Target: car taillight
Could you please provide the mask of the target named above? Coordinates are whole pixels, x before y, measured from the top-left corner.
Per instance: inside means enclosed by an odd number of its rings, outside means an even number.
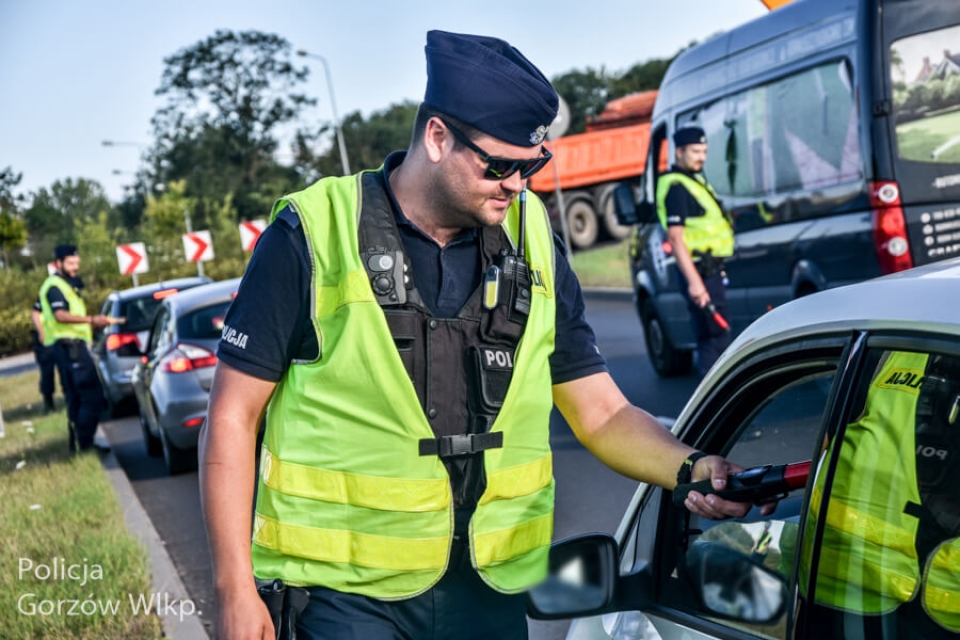
[[[899,185],[893,181],[870,182],[870,201],[873,212],[873,233],[875,250],[883,273],[893,273],[914,267],[908,241],[905,216],[902,206]]]
[[[159,364],[163,371],[171,373],[182,373],[202,368],[216,366],[217,358],[215,354],[206,349],[192,345],[179,344],[176,348],[167,353],[161,360]]]
[[[135,356],[140,354],[139,340],[136,333],[119,333],[109,335],[106,340],[106,349],[109,351],[116,351],[118,356]]]
[[[202,425],[204,421],[204,417],[194,417],[183,422],[183,426],[188,428],[197,427]]]

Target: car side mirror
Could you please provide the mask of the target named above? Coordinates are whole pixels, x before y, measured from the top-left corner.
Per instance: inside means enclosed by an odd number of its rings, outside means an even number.
[[[633,225],[639,222],[637,206],[635,201],[633,188],[627,183],[623,183],[615,187],[612,195],[614,204],[614,209],[617,220],[620,225]]]
[[[547,620],[591,615],[606,608],[612,603],[617,570],[617,543],[610,535],[597,533],[579,536],[552,545],[550,549],[548,576],[544,581],[528,592],[528,615],[535,619]]]
[[[787,599],[787,587],[785,579],[777,573],[763,565],[763,559],[755,559],[723,544],[712,542],[697,542],[686,553],[681,567],[683,576],[691,586],[702,610],[718,617],[750,623],[769,624],[778,620],[783,614]]]
[[[622,183],[613,190],[614,211],[619,224],[626,225],[644,224],[650,220],[654,213],[653,206],[645,200],[636,203],[634,191],[629,183]]]

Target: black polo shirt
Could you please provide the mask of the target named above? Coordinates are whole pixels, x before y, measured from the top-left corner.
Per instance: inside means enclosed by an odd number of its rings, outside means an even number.
[[[225,318],[225,326],[249,336],[243,347],[221,340],[217,356],[230,366],[260,379],[278,382],[292,361],[314,361],[318,354],[318,343],[310,315],[310,284],[312,256],[297,214],[288,207],[281,211],[260,237],[239,287],[238,293]],[[389,181],[385,181],[404,249],[411,262],[415,284],[424,302],[435,316],[449,318],[456,315],[481,282],[481,256],[477,229],[464,230],[443,248],[425,234],[403,214],[389,186]],[[562,251],[557,249],[555,282],[557,311],[555,350],[550,359],[553,384],[558,384],[607,370],[605,362],[596,347],[595,333],[585,320],[583,299],[579,284]],[[405,153],[397,152],[386,158],[383,171],[387,174],[401,163]]]

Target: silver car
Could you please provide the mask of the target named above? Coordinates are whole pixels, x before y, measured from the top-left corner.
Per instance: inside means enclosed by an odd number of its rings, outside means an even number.
[[[98,334],[92,350],[110,413],[115,414],[117,408],[135,395],[131,384],[131,372],[140,359],[141,351],[145,348],[150,330],[162,300],[183,290],[212,282],[208,277],[188,277],[139,286],[128,289],[112,291],[103,303],[100,313],[112,319],[124,319],[121,323],[110,325]]]
[[[641,483],[614,536],[594,534],[556,543],[551,550],[551,576],[531,593],[530,612],[537,619],[574,618],[567,640],[753,638],[784,640],[796,638],[960,638],[960,305],[960,258],[800,298],[768,312],[740,335],[704,379],[676,421],[672,432],[702,452],[721,454],[749,469],[730,483],[743,489],[748,501],[777,501],[776,511],[764,516],[757,507],[741,520],[712,521],[689,514],[671,492]]]
[[[190,289],[164,300],[154,322],[145,351],[132,376],[146,450],[152,456],[162,455],[171,476],[196,467],[198,434],[206,415],[209,391],[217,359],[216,351],[223,327],[223,320],[241,281],[237,278]]]

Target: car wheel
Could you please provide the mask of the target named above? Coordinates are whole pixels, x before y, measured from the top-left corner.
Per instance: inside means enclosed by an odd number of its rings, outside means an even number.
[[[161,440],[153,435],[150,430],[146,417],[141,407],[138,411],[145,447],[148,455],[152,457],[158,457],[163,453]]]
[[[671,342],[659,317],[652,301],[648,299],[643,302],[641,316],[646,346],[650,362],[657,374],[663,377],[672,377],[686,374],[690,370],[692,363],[692,352],[676,349]]]
[[[576,249],[581,250],[591,247],[596,241],[599,230],[599,226],[596,213],[590,204],[584,200],[576,200],[570,204],[567,210],[568,229],[571,245]]]
[[[181,474],[190,471],[195,470],[197,466],[197,453],[195,449],[180,449],[171,443],[163,428],[160,426],[159,430],[163,456],[168,471],[171,476]]]

